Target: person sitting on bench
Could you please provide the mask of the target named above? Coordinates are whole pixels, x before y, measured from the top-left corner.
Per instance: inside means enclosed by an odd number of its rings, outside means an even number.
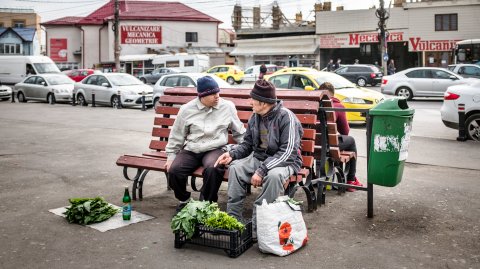
[[[350,130],[345,111],[335,111],[337,128],[339,133],[339,147],[341,151],[348,151],[355,152],[355,157],[350,159],[349,164],[350,166],[348,175],[346,176],[347,184],[359,186],[363,186],[363,184],[359,182],[356,176],[356,156],[357,152],[355,140],[352,136],[349,136],[349,130]],[[335,89],[333,85],[328,82],[324,82],[319,88],[319,90],[326,90],[327,94],[332,101],[333,107],[338,108],[346,108],[341,104],[340,100],[334,97]],[[347,188],[346,190],[350,192],[357,191],[353,188]]]
[[[172,127],[166,148],[167,160],[165,167],[169,177],[169,183],[180,203],[177,207],[177,212],[181,210],[187,203],[191,195],[186,189],[187,179],[198,167],[203,166],[203,184],[200,197],[208,201],[216,202],[218,198],[218,191],[223,180],[225,167],[214,167],[217,158],[225,152],[221,149],[228,144],[228,130],[231,130],[234,140],[238,143],[242,142],[245,128],[239,118],[234,104],[230,101],[224,99],[219,96],[220,89],[215,80],[210,75],[197,79],[197,87],[198,97],[186,104],[182,105]]]

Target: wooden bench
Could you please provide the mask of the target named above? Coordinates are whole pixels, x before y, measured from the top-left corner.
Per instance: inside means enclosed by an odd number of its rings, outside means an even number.
[[[164,96],[160,97],[159,104],[155,107],[156,113],[154,120],[154,126],[152,130],[152,139],[149,146],[151,151],[143,153],[141,156],[137,155],[122,155],[117,161],[117,165],[123,166],[123,172],[126,179],[133,181],[132,194],[132,199],[137,200],[137,191],[139,199],[143,199],[143,181],[150,170],[156,171],[165,172],[164,167],[166,160],[165,147],[168,142],[168,137],[172,126],[174,122],[174,118],[178,113],[180,105],[184,104],[195,98],[194,94],[186,95],[171,95],[172,93],[167,90]],[[304,127],[304,135],[302,138],[301,145],[303,161],[303,166],[298,175],[291,177],[286,186],[286,194],[294,196],[299,187],[306,193],[309,212],[314,208],[315,193],[308,187],[315,173],[314,168],[314,163],[315,141],[317,136],[315,127],[318,123],[317,112],[318,114],[322,94],[318,92],[314,93],[305,92],[303,100],[310,99],[313,101],[300,101],[303,95],[296,91],[294,95],[291,91],[283,94],[284,97],[293,96],[289,99],[284,100],[284,106],[293,111]],[[249,98],[249,90],[238,90],[225,93],[225,89],[222,89],[221,96],[233,102],[237,109],[239,118],[242,122],[246,123],[252,114]],[[195,179],[202,176],[203,169],[201,167],[192,173],[191,182],[191,186],[194,191],[198,191],[195,183]],[[137,169],[135,177],[130,178],[128,174],[128,168],[132,168]],[[228,177],[228,170],[224,176],[225,181]],[[235,142],[230,138],[230,143]]]

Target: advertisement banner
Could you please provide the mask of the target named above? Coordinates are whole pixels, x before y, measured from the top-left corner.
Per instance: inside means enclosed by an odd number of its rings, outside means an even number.
[[[55,62],[67,62],[67,39],[51,38],[50,41],[50,58]]]
[[[161,26],[136,25],[135,25],[120,25],[121,35],[121,44],[138,44],[142,45],[153,44],[162,44],[162,32]]]
[[[413,38],[409,38],[409,51],[415,52],[424,51],[450,51],[455,48],[456,44],[456,43],[461,40],[423,40],[419,37],[411,37]]]

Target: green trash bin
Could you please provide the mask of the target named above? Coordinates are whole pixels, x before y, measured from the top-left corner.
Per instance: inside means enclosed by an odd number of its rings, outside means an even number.
[[[370,110],[369,114],[371,118],[371,137],[367,170],[368,170],[368,182],[377,185],[389,187],[393,187],[401,182],[404,167],[404,163],[408,155],[408,147],[410,140],[414,110],[408,107],[406,99],[400,98],[393,98],[384,100]]]

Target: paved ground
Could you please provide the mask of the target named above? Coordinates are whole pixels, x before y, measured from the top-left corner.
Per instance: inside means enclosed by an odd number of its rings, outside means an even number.
[[[165,178],[159,173],[153,173],[146,179],[144,201],[133,203],[134,209],[152,215],[155,219],[103,233],[87,227],[69,224],[63,219],[52,214],[47,210],[67,205],[67,198],[102,196],[112,203],[119,204],[126,182],[123,178],[121,169],[114,164],[118,156],[125,153],[140,153],[146,150],[149,143],[153,113],[130,109],[116,110],[105,107],[89,108],[39,103],[15,104],[0,102],[0,211],[0,268],[231,268],[480,268],[480,237],[479,164],[479,144],[471,141],[460,143],[450,139],[434,138],[426,136],[413,136],[402,183],[394,188],[375,187],[375,218],[366,219],[366,192],[357,192],[338,197],[334,192],[328,194],[326,206],[304,216],[309,229],[310,242],[307,247],[295,254],[282,258],[260,253],[256,245],[237,259],[228,258],[223,252],[189,246],[183,249],[173,249],[173,237],[169,225],[176,203],[172,193],[166,190]],[[360,142],[359,178],[366,178],[365,152]],[[226,196],[224,183],[220,193],[220,206],[225,208]],[[364,131],[356,128],[353,132],[358,141],[364,141]]]

